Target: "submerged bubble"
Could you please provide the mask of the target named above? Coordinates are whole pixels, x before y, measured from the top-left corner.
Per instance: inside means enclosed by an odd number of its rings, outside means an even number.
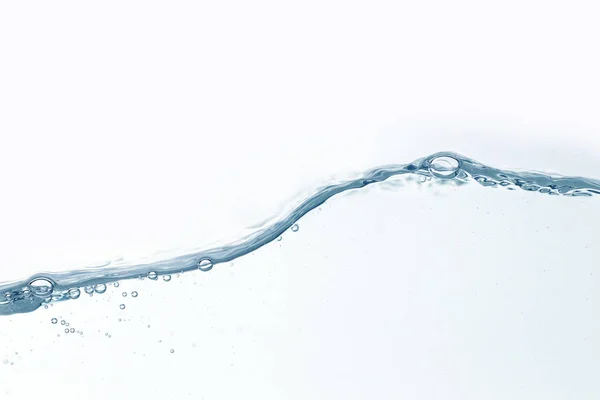
[[[205,272],[211,270],[213,266],[213,263],[211,259],[207,258],[202,258],[198,263],[198,269]]]
[[[61,320],[61,325],[65,325],[66,323],[66,321],[65,320]]]
[[[120,286],[119,282],[114,282],[114,287],[119,287]]]
[[[28,285],[29,288],[33,294],[37,297],[49,297],[52,293],[54,289],[53,283],[49,279],[41,277],[43,278],[37,278],[32,280]]]
[[[101,294],[105,293],[107,289],[106,285],[104,284],[97,284],[94,289],[96,293]]]
[[[125,304],[120,304],[119,308],[122,310],[124,310],[126,308]]]
[[[127,292],[122,292],[122,296],[125,297],[127,297]]]
[[[282,236],[279,236],[277,239],[277,241],[281,241],[282,240]]]
[[[169,282],[171,279],[171,275],[165,275],[164,274],[163,279],[165,282]]]
[[[94,291],[94,287],[92,286],[88,286],[84,287],[85,294],[86,293],[90,295],[93,295]]]
[[[174,353],[174,349],[170,349],[170,353],[173,354]]]
[[[51,321],[52,324],[57,324],[58,321],[57,318],[52,318]]]
[[[152,271],[147,274],[147,277],[152,280],[156,280],[158,278],[158,274],[156,272]]]
[[[79,298],[80,296],[80,290],[77,288],[72,288],[68,290],[67,294],[69,298],[74,300]]]
[[[457,175],[459,170],[460,164],[458,160],[452,157],[446,156],[440,156],[442,157],[437,157],[431,160],[429,164],[429,172],[434,176],[440,179],[449,179],[453,178]]]
[[[64,331],[66,332],[64,333],[69,333],[69,329],[67,328],[66,327]]]
[[[138,292],[137,291],[133,291],[131,294],[131,296],[135,298],[136,297],[138,296]]]
[[[293,224],[295,225],[292,225],[291,229],[293,232],[297,232],[299,229],[299,228],[298,224]]]
[[[70,331],[70,333],[75,333],[75,329],[73,328],[71,328]]]

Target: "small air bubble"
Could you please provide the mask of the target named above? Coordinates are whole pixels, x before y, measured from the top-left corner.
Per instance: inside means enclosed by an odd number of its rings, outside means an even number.
[[[158,274],[156,272],[152,271],[147,274],[147,277],[152,280],[156,280],[158,278]]]
[[[54,285],[49,279],[45,278],[36,278],[31,281],[28,286],[32,293],[37,297],[49,297],[52,293],[54,289]]]
[[[127,292],[122,292],[122,296],[125,297],[127,297]]]
[[[71,333],[75,333],[75,329],[73,328],[72,328],[68,331]]]
[[[69,329],[67,328],[65,328],[64,332],[67,333],[69,333]]]
[[[137,291],[133,291],[131,294],[131,296],[135,298],[136,297],[138,296],[138,292]]]
[[[119,287],[120,286],[119,282],[114,282],[114,287]]]
[[[449,179],[453,178],[457,175],[459,170],[460,164],[458,160],[452,157],[446,156],[440,156],[442,157],[437,157],[431,160],[429,164],[429,170],[432,175],[440,179]]]
[[[299,229],[299,228],[298,224],[293,224],[295,225],[292,225],[291,229],[293,232],[297,232]]]
[[[57,324],[58,321],[57,318],[52,318],[51,321],[52,324]]]
[[[69,289],[67,294],[69,298],[74,300],[79,298],[80,296],[80,290],[77,288],[72,288],[70,289]]]
[[[101,294],[105,293],[107,289],[106,285],[104,284],[97,284],[94,289],[96,293]]]
[[[281,241],[282,240],[282,236],[279,236],[277,239],[277,241]]]
[[[125,304],[120,304],[119,308],[122,310],[124,310],[126,308]]]
[[[174,353],[174,349],[170,349],[170,353],[173,354]]]
[[[92,286],[86,286],[84,289],[85,293],[89,294],[90,296],[93,295],[94,291],[94,287]]]
[[[65,325],[66,323],[66,321],[65,320],[61,320],[60,324],[61,322],[61,325]]]
[[[198,263],[198,269],[202,271],[206,272],[211,270],[213,266],[213,263],[211,259],[207,258],[202,258]]]
[[[164,274],[163,279],[165,282],[169,282],[171,279],[171,275],[165,275]]]

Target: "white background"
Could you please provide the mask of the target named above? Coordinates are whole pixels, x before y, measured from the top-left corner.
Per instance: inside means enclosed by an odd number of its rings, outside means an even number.
[[[594,2],[332,2],[103,2],[97,4],[76,2],[20,2],[0,5],[0,198],[1,282],[24,277],[36,271],[68,269],[123,255],[131,258],[161,249],[206,243],[232,234],[273,215],[297,193],[331,177],[387,163],[403,163],[436,151],[453,150],[494,166],[557,171],[566,174],[600,177],[599,102],[598,8]],[[292,381],[266,377],[251,397],[290,398]],[[331,379],[323,388],[308,380],[303,394],[324,398],[345,397],[343,380]],[[280,351],[269,348],[246,356],[248,360],[271,360],[273,371],[286,371],[285,362],[267,355]],[[0,321],[3,332],[38,325],[33,316]],[[141,381],[114,366],[119,376],[127,376],[115,393],[137,393],[128,381]],[[40,379],[53,363],[42,355],[35,377],[18,374],[23,379]],[[309,253],[305,247],[294,253],[328,266],[322,252]],[[393,379],[378,383],[381,393],[403,393],[418,399],[416,392],[387,390]],[[19,345],[4,339],[6,353],[15,347],[31,348],[25,335]],[[423,393],[422,398],[451,398],[449,391]],[[46,383],[63,392],[75,379]],[[189,370],[194,367],[170,360],[169,371]],[[18,384],[3,382],[6,396],[16,396]],[[224,372],[216,377],[235,386],[236,379]],[[215,334],[213,339],[228,347],[228,336]],[[348,237],[342,236],[338,246],[346,250]],[[434,379],[426,368],[418,379]],[[230,321],[239,321],[242,315],[226,314]],[[540,378],[538,389],[554,380]],[[320,333],[342,330],[342,323]],[[315,247],[314,235],[302,243]],[[455,398],[468,398],[468,393],[458,391]],[[369,398],[367,388],[356,397]],[[62,354],[77,354],[67,347]],[[357,364],[356,370],[374,367]],[[215,282],[217,289],[228,283]]]

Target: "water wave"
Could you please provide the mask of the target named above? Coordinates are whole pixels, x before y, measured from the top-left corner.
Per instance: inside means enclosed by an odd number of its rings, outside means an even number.
[[[520,189],[550,195],[575,196],[590,196],[600,194],[600,180],[554,175],[533,171],[512,171],[493,168],[458,154],[449,152],[440,152],[414,161],[408,164],[387,165],[370,170],[355,179],[333,183],[317,188],[313,194],[302,200],[290,211],[269,221],[232,243],[208,249],[194,249],[167,257],[163,255],[135,263],[120,261],[69,271],[39,273],[22,280],[0,283],[0,316],[34,311],[43,304],[55,301],[78,299],[82,290],[88,293],[104,293],[107,283],[146,276],[155,280],[158,276],[195,270],[208,271],[218,264],[230,261],[252,252],[276,239],[289,228],[294,229],[298,220],[312,210],[318,207],[335,195],[385,181],[392,177],[411,174],[429,178],[436,184],[477,182],[485,187],[503,187],[510,190]]]

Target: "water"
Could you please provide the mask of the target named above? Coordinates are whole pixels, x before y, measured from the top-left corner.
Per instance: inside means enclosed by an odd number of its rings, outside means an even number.
[[[347,181],[334,183],[318,188],[313,195],[300,201],[298,205],[287,214],[276,217],[272,222],[266,223],[250,234],[226,246],[194,252],[184,252],[170,259],[159,259],[141,264],[118,262],[97,267],[62,272],[41,274],[22,280],[0,284],[0,293],[4,293],[4,299],[0,304],[0,314],[7,315],[34,311],[48,301],[53,302],[79,298],[79,288],[83,287],[87,295],[102,294],[106,291],[106,284],[118,280],[127,280],[144,276],[156,281],[161,274],[166,282],[170,279],[170,274],[198,269],[205,272],[210,271],[215,265],[224,263],[253,252],[274,240],[278,240],[287,229],[297,233],[299,228],[297,221],[311,211],[320,206],[334,196],[404,176],[419,176],[421,184],[430,181],[440,186],[451,184],[460,186],[473,181],[485,187],[492,188],[500,187],[509,190],[519,189],[548,196],[588,197],[600,193],[600,181],[590,178],[557,176],[531,171],[512,171],[496,169],[455,153],[443,152],[418,159],[410,163],[384,166],[365,172],[361,177]]]

